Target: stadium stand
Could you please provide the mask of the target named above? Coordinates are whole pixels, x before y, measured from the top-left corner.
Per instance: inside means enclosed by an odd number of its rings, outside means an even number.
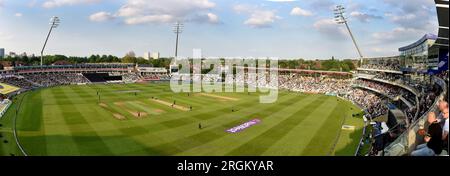
[[[37,66],[23,66],[15,67],[14,70],[5,75],[0,76],[0,82],[11,85],[23,90],[29,90],[44,87],[49,87],[62,85],[77,84],[102,83],[122,83],[120,82],[131,83],[136,82],[140,80],[144,80],[142,74],[151,74],[156,75],[150,80],[169,80],[170,78],[165,68],[147,68],[141,72],[137,69],[134,68],[133,64],[85,64],[67,65]]]
[[[7,85],[9,84],[0,83],[0,94],[9,94],[19,90],[21,88],[19,88],[15,86]]]
[[[20,88],[23,89],[27,90],[32,89],[38,87],[38,86],[32,83],[20,76],[12,76],[10,77],[5,77],[0,79],[0,82],[15,86]]]
[[[402,69],[398,62],[392,58],[381,60],[378,66],[374,60],[360,67],[354,75],[346,73],[288,69],[278,69],[278,77],[266,77],[266,82],[262,85],[252,78],[258,78],[258,74],[233,75],[232,79],[222,79],[222,75],[216,74],[204,74],[192,75],[192,81],[199,81],[222,82],[226,84],[233,84],[251,86],[260,86],[270,88],[278,88],[290,91],[309,93],[315,93],[339,96],[352,102],[364,110],[365,116],[371,123],[373,130],[369,131],[364,130],[364,137],[371,139],[362,141],[369,141],[364,144],[372,146],[368,155],[407,155],[415,146],[424,141],[412,141],[408,140],[410,133],[416,133],[428,112],[433,111],[437,112],[437,100],[447,100],[448,70],[435,75],[428,75],[416,76],[398,71]],[[171,77],[164,68],[156,68],[144,67],[137,69],[127,64],[89,64],[85,65],[31,67],[18,67],[13,71],[0,77],[1,86],[5,88],[9,85],[17,88],[13,92],[30,90],[38,88],[72,84],[87,84],[117,82],[133,83],[139,81],[168,81]],[[401,122],[400,116],[406,116],[405,120]],[[394,119],[396,123],[389,123],[389,119]],[[388,119],[384,121],[378,119]]]

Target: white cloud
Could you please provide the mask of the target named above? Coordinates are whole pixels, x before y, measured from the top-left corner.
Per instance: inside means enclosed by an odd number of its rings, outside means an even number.
[[[404,1],[390,0],[384,0],[385,3],[395,10],[385,13],[385,17],[391,21],[395,25],[391,30],[380,32],[376,32],[371,35],[373,43],[378,44],[394,43],[398,45],[404,45],[415,41],[427,33],[436,33],[438,28],[436,17],[435,5],[433,1],[413,0]]]
[[[372,34],[373,42],[377,44],[393,43],[397,42],[401,42],[418,40],[421,36],[425,34],[426,33],[423,33],[419,30],[411,28],[397,27],[390,31],[384,32],[377,32]]]
[[[350,13],[350,16],[360,21],[361,22],[366,23],[371,21],[369,20],[376,19],[383,19],[383,17],[371,14],[369,14],[357,11],[354,11]]]
[[[107,21],[113,19],[114,19],[114,17],[111,13],[105,12],[100,12],[90,15],[89,19],[92,21],[96,22],[100,22]]]
[[[436,11],[434,1],[414,0],[403,1],[391,0],[385,0],[383,1],[392,7],[392,8],[397,10],[391,12],[386,15],[391,21],[399,27],[408,28],[413,28],[417,30],[427,31],[433,28],[437,29]]]
[[[154,23],[169,23],[177,21],[191,21],[211,23],[219,23],[219,18],[215,13],[209,12],[217,5],[209,0],[127,0],[125,4],[120,7],[112,16],[117,17],[123,19],[124,23],[131,25]]]
[[[243,23],[251,27],[257,28],[261,28],[270,27],[277,20],[282,18],[278,16],[277,16],[274,10],[267,10],[259,9],[259,8],[255,6],[241,5],[237,5],[233,7],[234,11],[238,13],[245,13],[250,15],[250,17]]]
[[[219,21],[219,19],[217,15],[212,13],[208,13],[207,15],[208,17],[208,21],[212,23],[218,23]]]
[[[306,10],[299,7],[295,7],[291,10],[290,15],[297,16],[311,16],[314,14],[310,11]]]
[[[41,5],[45,8],[53,8],[70,5],[87,4],[97,3],[101,1],[102,0],[47,0]]]
[[[24,15],[21,13],[15,13],[15,17],[22,17]]]
[[[131,25],[143,24],[150,23],[169,23],[175,21],[175,19],[174,17],[170,15],[166,15],[162,14],[163,15],[147,15],[143,16],[131,17],[125,19],[125,23]]]
[[[192,16],[188,19],[187,18],[186,22],[206,23],[213,24],[222,24],[219,17],[215,14],[210,12],[206,13],[198,13]]]
[[[346,31],[343,27],[338,25],[333,19],[323,19],[316,21],[313,25],[313,27],[320,33],[325,36],[329,39],[338,40],[342,40],[346,38]]]
[[[270,27],[272,23],[274,23],[276,19],[280,18],[278,17],[277,17],[274,11],[256,11],[252,13],[250,18],[243,23],[245,24],[254,27],[260,28],[261,27]]]

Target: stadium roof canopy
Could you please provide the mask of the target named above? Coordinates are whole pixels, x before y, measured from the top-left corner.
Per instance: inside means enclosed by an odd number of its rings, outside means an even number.
[[[435,0],[438,17],[439,26],[439,30],[437,39],[435,43],[435,45],[439,46],[440,47],[448,47],[449,45],[449,0]]]
[[[415,42],[407,46],[406,46],[399,48],[399,51],[405,51],[416,47],[420,45],[424,42],[428,40],[437,40],[438,38],[439,37],[433,34],[427,34],[422,37],[422,38]]]

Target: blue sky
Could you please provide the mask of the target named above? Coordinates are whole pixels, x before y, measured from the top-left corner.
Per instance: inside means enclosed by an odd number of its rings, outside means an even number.
[[[61,25],[53,32],[45,54],[63,54],[73,56],[87,56],[93,54],[109,54],[121,56],[130,51],[134,51],[139,56],[143,56],[145,52],[159,51],[162,56],[173,56],[175,36],[171,29],[174,21],[184,21],[185,28],[180,38],[180,56],[191,56],[193,48],[202,48],[204,56],[243,56],[317,59],[340,58],[357,58],[357,53],[344,26],[335,24],[332,8],[338,4],[345,6],[350,25],[365,57],[397,55],[397,48],[417,40],[426,33],[437,33],[437,20],[434,0],[410,0],[406,1],[390,0],[0,0],[0,48],[16,52],[39,53],[49,27],[48,23],[51,16],[61,17]]]

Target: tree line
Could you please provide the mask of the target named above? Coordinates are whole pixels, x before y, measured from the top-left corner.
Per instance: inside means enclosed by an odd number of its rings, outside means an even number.
[[[358,63],[353,60],[349,59],[341,60],[337,60],[332,57],[331,59],[327,60],[306,60],[302,59],[290,60],[279,60],[278,63],[280,67],[281,68],[296,69],[315,70],[334,71],[338,71],[347,72],[355,70],[358,66]]]
[[[88,57],[77,57],[61,55],[50,55],[44,56],[43,61],[44,65],[51,65],[58,64],[56,65],[72,64],[95,63],[133,63],[142,65],[143,64],[150,65],[154,67],[161,67],[170,68],[170,63],[172,58],[167,58],[153,59],[147,60],[141,57],[135,57],[133,53],[127,53],[124,57],[120,58],[116,56],[110,55],[92,55]],[[294,69],[316,70],[335,71],[339,71],[348,72],[356,69],[357,65],[358,66],[354,60],[347,59],[343,60],[337,60],[333,57],[328,60],[306,60],[302,59],[284,60],[278,60],[279,68]],[[21,65],[25,66],[34,65],[40,65],[40,57],[32,56],[20,56],[14,57],[8,56],[4,58],[0,58],[0,61],[9,61],[13,66],[17,66]]]
[[[56,65],[73,64],[96,63],[125,63],[146,64],[151,65],[155,67],[169,67],[171,59],[167,58],[153,59],[147,60],[141,57],[136,57],[128,55],[121,58],[111,55],[92,55],[88,57],[79,57],[60,55],[48,55],[43,57],[43,65]],[[14,66],[23,66],[40,65],[41,57],[31,56],[18,56],[14,57],[8,56],[0,59],[0,61],[9,62]]]

